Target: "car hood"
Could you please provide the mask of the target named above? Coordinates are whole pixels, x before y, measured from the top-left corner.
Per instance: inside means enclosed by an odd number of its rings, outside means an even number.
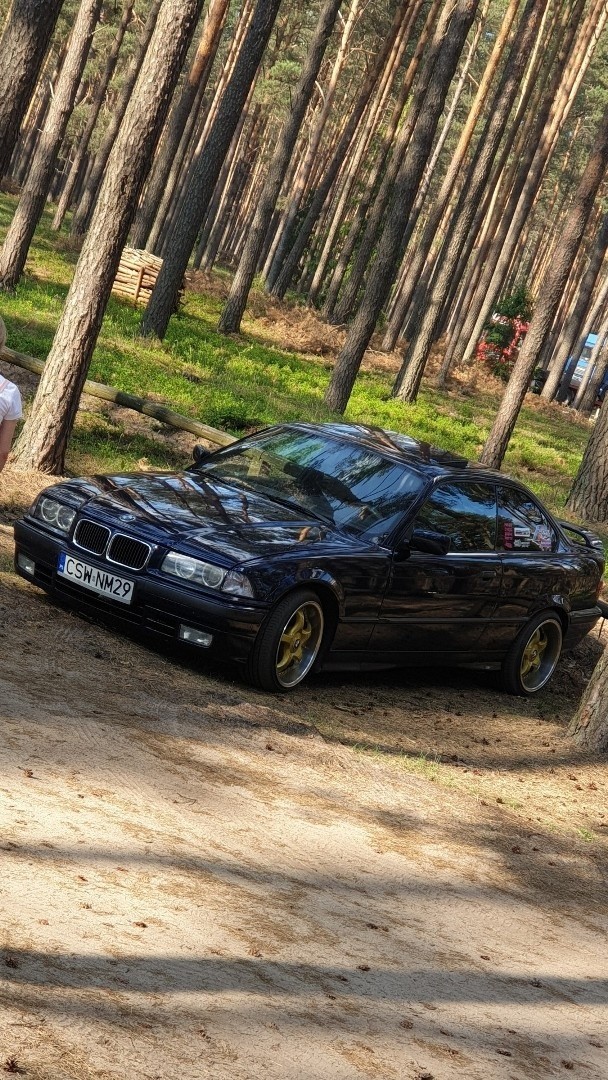
[[[234,563],[292,549],[296,543],[319,550],[326,547],[332,552],[366,548],[370,546],[325,525],[302,510],[289,508],[276,502],[269,496],[249,491],[194,473],[171,474],[131,474],[82,478],[59,485],[53,492],[80,506],[80,513],[88,513],[125,531],[164,545],[187,544],[188,548],[215,552]]]

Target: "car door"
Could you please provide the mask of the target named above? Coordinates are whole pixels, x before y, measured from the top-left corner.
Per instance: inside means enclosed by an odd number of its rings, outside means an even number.
[[[399,654],[442,653],[452,655],[476,655],[481,637],[488,629],[499,599],[501,580],[501,560],[495,548],[496,534],[496,500],[494,483],[463,480],[445,480],[437,484],[416,515],[413,528],[449,537],[450,549],[446,555],[431,555],[413,549],[407,558],[395,553],[390,579],[372,641],[373,649],[394,661]]]

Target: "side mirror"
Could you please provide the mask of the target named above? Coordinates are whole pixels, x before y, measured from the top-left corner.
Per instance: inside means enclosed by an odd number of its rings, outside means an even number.
[[[451,547],[451,539],[444,534],[422,529],[414,529],[409,544],[411,550],[437,556],[443,556],[447,554]]]
[[[196,445],[193,449],[193,458],[194,464],[198,466],[198,465],[202,464],[211,456],[211,452],[202,446],[200,445]]]

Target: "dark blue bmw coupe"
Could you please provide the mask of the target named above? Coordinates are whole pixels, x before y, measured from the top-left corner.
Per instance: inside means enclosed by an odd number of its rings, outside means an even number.
[[[80,610],[110,613],[112,619],[179,641],[239,665],[253,683],[269,692],[296,687],[314,669],[367,669],[438,663],[501,669],[506,690],[533,695],[549,682],[563,647],[577,644],[601,616],[598,602],[603,566],[601,543],[594,535],[556,521],[533,495],[517,481],[402,435],[362,426],[290,424],[265,430],[214,453],[198,452],[196,463],[184,473],[101,476],[69,480],[45,490],[15,528],[17,572]]]

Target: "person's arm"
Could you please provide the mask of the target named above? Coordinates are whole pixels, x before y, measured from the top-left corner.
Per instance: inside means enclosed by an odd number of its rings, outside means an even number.
[[[6,463],[8,457],[18,421],[5,419],[0,422],[0,472]]]

